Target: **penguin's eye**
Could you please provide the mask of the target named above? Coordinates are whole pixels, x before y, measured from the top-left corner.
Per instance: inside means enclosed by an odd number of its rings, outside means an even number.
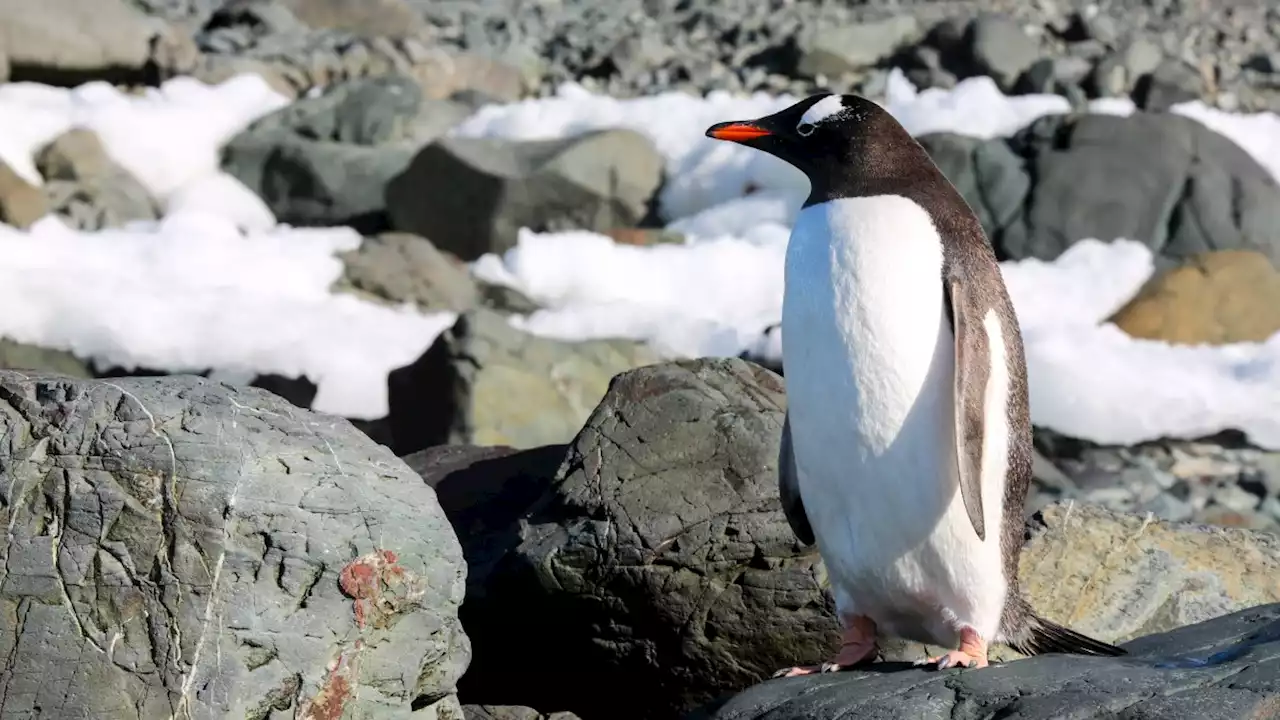
[[[815,125],[808,123],[801,123],[795,128],[798,134],[804,137],[811,135],[815,129]]]

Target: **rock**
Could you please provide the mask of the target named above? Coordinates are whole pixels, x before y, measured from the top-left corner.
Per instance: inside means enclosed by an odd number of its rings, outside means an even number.
[[[1139,80],[1156,70],[1164,60],[1163,50],[1153,41],[1144,37],[1135,37],[1120,50],[1102,59],[1095,67],[1092,76],[1092,88],[1096,96],[1106,97],[1127,95],[1138,84]]]
[[[1039,42],[1025,33],[1014,19],[1006,16],[985,13],[980,15],[971,22],[966,33],[967,42],[976,73],[990,76],[1004,90],[1012,89],[1015,82],[1040,56]]]
[[[999,141],[985,141],[972,137],[949,133],[924,134],[917,139],[975,212],[984,227],[994,237],[1003,229],[1020,220],[1024,204],[1032,186],[1032,178],[1025,169],[1025,161],[1011,150],[1007,143]]]
[[[89,378],[94,377],[88,364],[67,351],[49,349],[13,341],[0,336],[0,369],[31,370],[46,373],[52,373],[77,378]]]
[[[819,720],[853,717],[872,720],[1016,717],[1025,720],[1046,720],[1070,717],[1175,718],[1190,720],[1241,720],[1274,716],[1280,688],[1280,603],[1251,608],[1169,632],[1150,635],[1126,644],[1130,657],[1081,659],[1063,655],[1045,655],[979,671],[937,671],[919,668],[861,670],[769,681],[715,706],[689,716],[688,720]]]
[[[40,150],[36,157],[36,166],[45,180],[44,191],[49,200],[50,209],[73,227],[88,231],[120,227],[135,220],[154,220],[161,216],[160,209],[148,190],[130,173],[111,159],[97,134],[88,129],[73,129],[64,133]]]
[[[339,254],[344,263],[344,274],[334,289],[352,291],[362,296],[393,304],[410,303],[425,311],[447,310],[458,312],[474,308],[480,301],[480,293],[476,284],[465,265],[456,259],[441,252],[427,239],[404,233],[386,233],[363,240],[360,248]]]
[[[440,503],[462,544],[467,567],[467,599],[477,602],[486,596],[493,570],[519,542],[519,534],[511,532],[515,524],[544,495],[566,455],[568,446],[564,444],[521,450],[507,446],[455,445],[434,446],[403,456],[403,461],[418,473],[435,491]],[[464,626],[482,626],[486,620],[483,615],[471,616],[465,602],[460,617]]]
[[[1020,559],[1020,578],[1035,607],[1045,616],[1109,642],[1119,642],[1192,624],[1256,605],[1280,601],[1280,537],[1271,533],[1156,520],[1139,515],[1123,515],[1085,504],[1054,505],[1042,512]]]
[[[403,455],[437,444],[509,445],[520,449],[570,441],[620,372],[657,361],[657,356],[645,345],[627,340],[603,340],[567,342],[530,335],[512,326],[505,317],[485,308],[465,312],[414,364],[392,371],[388,379],[390,416],[396,454]]]
[[[387,183],[407,166],[415,151],[437,138],[466,116],[466,110],[453,102],[424,100],[421,89],[412,79],[393,75],[338,84],[319,97],[299,101],[259,120],[234,138],[223,148],[222,167],[262,198],[280,221],[299,226],[350,225],[370,235],[387,229],[385,190]]]
[[[469,262],[486,253],[500,253],[514,246],[520,228],[542,231],[581,229],[602,231],[635,224],[645,215],[662,179],[664,161],[647,137],[637,132],[619,129],[592,132],[564,139],[519,142],[495,139],[448,137],[424,148],[386,189],[388,209],[394,229],[430,237],[437,246]]]
[[[1280,265],[1280,190],[1274,178],[1241,148],[1195,121],[1178,115],[1140,113],[1127,117],[1099,114],[1076,116],[1048,116],[1037,121],[1011,139],[987,141],[1008,144],[1025,163],[1025,172],[1034,180],[1019,217],[1003,226],[985,226],[1001,259],[1053,259],[1075,241],[1085,238],[1127,238],[1145,243],[1156,256],[1158,269],[1163,269],[1209,250],[1252,249]],[[965,199],[983,206],[984,200],[969,193]]]
[[[426,24],[422,16],[405,0],[280,0],[298,20],[313,28],[341,30],[363,37],[412,37],[426,34]]]
[[[1134,91],[1134,99],[1139,108],[1153,112],[1167,111],[1176,104],[1199,99],[1205,94],[1205,84],[1204,77],[1197,68],[1179,60],[1164,60],[1152,72],[1139,80]]]
[[[779,508],[776,463],[785,395],[780,378],[759,366],[737,359],[705,359],[664,363],[620,373],[571,445],[555,479],[525,517],[508,528],[506,557],[492,564],[483,597],[468,596],[465,606],[475,653],[459,693],[470,702],[561,708],[585,717],[638,718],[673,717],[720,694],[743,687],[800,658],[818,657],[835,650],[836,630],[815,551],[799,548]],[[538,663],[510,663],[511,638],[540,649]],[[609,687],[610,693],[583,693],[582,687]]]
[[[49,203],[42,190],[28,182],[7,164],[0,160],[0,222],[21,229],[26,229],[49,213]]]
[[[875,66],[900,48],[918,39],[922,31],[917,18],[909,14],[902,14],[880,20],[846,25],[826,25],[818,27],[814,33],[801,41],[799,65],[797,69],[800,74],[812,77],[820,76],[833,77]]]
[[[407,466],[340,419],[298,409],[260,389],[239,389],[191,376],[90,381],[0,371],[0,497],[0,522],[10,529],[0,548],[0,615],[7,630],[0,639],[5,714],[29,718],[53,707],[59,717],[261,717],[287,712],[298,717],[407,717],[411,711],[439,720],[461,716],[453,686],[468,664],[469,646],[456,614],[466,584],[461,550],[432,492]]]
[[[0,16],[6,20],[0,26],[0,51],[8,60],[9,80],[72,86],[93,80],[124,82],[153,81],[188,72],[196,65],[199,54],[190,37],[179,29],[157,19],[148,17],[123,0],[46,0],[36,3],[25,0],[0,0]]]
[[[578,716],[567,712],[559,712],[548,714],[542,714],[528,707],[514,706],[495,706],[463,705],[464,720],[579,720]]]
[[[292,100],[297,98],[300,90],[281,69],[268,62],[259,59],[237,56],[215,55],[203,55],[191,72],[191,76],[205,84],[218,85],[240,74],[251,73],[258,75],[276,92]]]
[[[1191,256],[1184,265],[1170,270],[1151,281],[1110,320],[1131,336],[1180,344],[1208,344],[1217,345],[1242,342],[1263,342],[1280,331],[1280,273],[1264,254],[1254,251],[1220,251]]]

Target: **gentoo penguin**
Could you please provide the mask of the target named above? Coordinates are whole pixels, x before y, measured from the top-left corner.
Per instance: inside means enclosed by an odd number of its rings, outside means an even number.
[[[801,170],[809,180],[810,192],[794,223],[785,259],[782,343],[788,405],[783,424],[779,467],[781,503],[793,531],[804,544],[816,543],[825,564],[843,631],[841,650],[826,664],[779,670],[779,676],[835,671],[875,658],[880,634],[956,649],[917,662],[939,668],[987,666],[989,642],[1004,643],[1027,655],[1054,652],[1115,656],[1125,651],[1041,618],[1019,592],[1016,567],[1024,535],[1024,503],[1031,476],[1032,440],[1024,353],[1018,323],[996,260],[978,218],[924,150],[892,116],[867,98],[821,93],[765,118],[715,124],[706,135],[769,153]]]

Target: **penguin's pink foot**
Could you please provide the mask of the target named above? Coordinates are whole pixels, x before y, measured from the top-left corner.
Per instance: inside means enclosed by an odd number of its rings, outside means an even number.
[[[981,668],[988,667],[988,645],[972,628],[966,627],[961,630],[960,637],[961,641],[959,649],[950,651],[942,655],[927,658],[916,662],[917,666],[935,665],[937,669],[960,668]]]
[[[876,625],[869,617],[859,615],[850,617],[842,634],[842,645],[837,654],[830,660],[819,665],[799,666],[779,670],[772,677],[791,677],[819,673],[837,672],[854,666],[874,658],[877,652],[876,637]]]

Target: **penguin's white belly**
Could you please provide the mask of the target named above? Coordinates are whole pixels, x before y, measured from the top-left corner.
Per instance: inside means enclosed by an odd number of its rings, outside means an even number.
[[[984,482],[985,541],[979,539],[968,518],[958,484],[954,419],[954,340],[944,307],[941,241],[927,213],[912,201],[898,195],[834,200],[804,209],[797,219],[787,252],[783,328],[783,355],[794,452],[801,495],[842,614],[864,614],[875,620],[882,634],[955,647],[960,625],[970,625],[988,640],[996,636],[1006,593],[999,542],[1003,482]]]

